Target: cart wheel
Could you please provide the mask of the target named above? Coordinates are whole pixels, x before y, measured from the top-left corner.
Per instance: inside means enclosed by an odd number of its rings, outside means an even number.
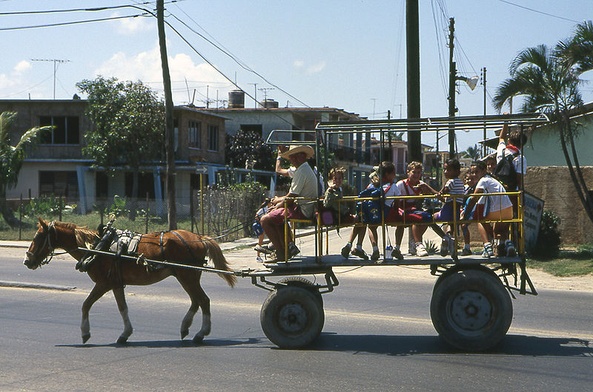
[[[445,277],[434,289],[430,307],[431,318],[435,329],[444,340],[453,347],[466,351],[481,351],[489,349],[497,344],[504,338],[511,324],[513,311],[510,296],[496,275],[487,270],[473,269],[457,271]]]
[[[290,277],[282,279],[276,284],[280,285],[301,287],[306,289],[312,292],[318,300],[323,309],[323,299],[321,294],[315,284],[309,280],[305,278],[298,276],[293,276],[295,277]]]
[[[260,315],[260,320],[263,331],[269,340],[281,348],[299,348],[309,344],[318,337],[321,332],[324,322],[324,316],[323,307],[314,293],[309,289],[292,285],[280,287],[270,293],[263,305]]]

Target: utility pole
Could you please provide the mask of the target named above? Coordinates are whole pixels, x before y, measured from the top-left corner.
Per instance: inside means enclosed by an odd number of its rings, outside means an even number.
[[[483,96],[483,115],[486,116],[487,114],[487,92],[486,85],[487,87],[486,71],[486,67],[482,67],[482,74]],[[487,147],[485,142],[487,137],[487,133],[486,124],[484,124],[483,137],[484,142],[482,144],[482,157],[485,158],[486,156],[486,151]]]
[[[53,98],[55,101],[56,97],[56,84],[57,64],[60,63],[65,63],[70,62],[70,60],[64,59],[31,59],[31,61],[38,62],[53,62]]]
[[[174,135],[173,102],[172,97],[171,82],[169,70],[166,44],[164,20],[164,0],[157,0],[157,19],[159,43],[162,67],[163,80],[165,97],[165,141],[167,168],[167,188],[168,210],[168,218],[169,230],[173,230],[177,229],[176,214],[176,193],[175,189],[176,185],[175,176]]]
[[[419,38],[419,21],[418,0],[406,0],[406,48],[407,70],[407,116],[408,120],[420,118],[420,61]],[[408,129],[408,161],[423,161],[421,145],[421,133],[419,129]]]
[[[457,73],[456,68],[456,64],[453,59],[454,51],[454,18],[450,18],[449,31],[449,64],[450,68],[449,77],[449,106],[448,115],[452,121],[456,114],[455,89],[456,79]],[[449,158],[451,159],[455,158],[455,133],[454,126],[450,125],[448,133],[449,153]]]

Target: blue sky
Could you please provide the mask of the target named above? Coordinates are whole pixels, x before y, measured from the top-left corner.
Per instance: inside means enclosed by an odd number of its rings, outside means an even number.
[[[167,29],[168,49],[175,104],[193,102],[201,107],[210,99],[210,106],[224,105],[234,81],[252,97],[276,99],[280,106],[336,107],[371,118],[385,118],[389,109],[395,119],[406,114],[405,21],[405,0],[253,0],[229,0],[221,1],[185,0],[167,4],[167,19],[191,45],[193,49],[171,29]],[[9,12],[55,10],[127,5],[153,9],[154,2],[103,0],[72,1],[64,0],[0,0],[0,35],[3,45],[3,55],[0,59],[0,99],[52,98],[54,94],[54,62],[33,60],[56,60],[55,98],[71,98],[77,91],[75,85],[79,80],[114,76],[123,80],[141,80],[161,93],[162,84],[155,18],[149,17],[126,18],[101,22],[28,29],[22,27],[140,14],[140,10],[132,8],[33,15],[4,14]],[[455,58],[460,76],[480,76],[482,67],[487,67],[487,114],[495,114],[489,101],[500,82],[508,76],[508,65],[521,49],[541,44],[553,45],[571,35],[576,24],[593,16],[593,0],[420,0],[421,84],[421,116],[447,116],[448,34],[449,17],[456,18]],[[484,91],[480,83],[473,92],[460,81],[456,100],[460,115],[478,115],[483,113]],[[480,139],[480,135],[460,134],[457,147],[462,151]],[[587,83],[583,88],[585,101],[593,101],[593,85]],[[246,96],[246,106],[253,107],[254,100]],[[208,65],[204,58],[222,72],[225,77]]]

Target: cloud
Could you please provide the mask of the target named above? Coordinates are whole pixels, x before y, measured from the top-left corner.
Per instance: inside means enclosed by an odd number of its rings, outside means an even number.
[[[13,69],[13,71],[17,74],[21,74],[27,71],[32,68],[32,66],[30,62],[26,60],[21,60],[23,61],[18,62]]]
[[[156,25],[156,19],[152,17],[136,17],[132,18],[126,18],[117,20],[117,32],[124,35],[130,35],[148,31],[152,30]],[[111,16],[116,17],[122,16],[116,13]]]
[[[324,70],[326,66],[326,61],[319,61],[318,63],[314,64],[308,64],[303,60],[295,60],[293,63],[294,68],[300,71],[304,71],[305,73],[309,75],[318,73]]]
[[[196,63],[188,54],[180,53],[169,57],[169,69],[172,82],[174,103],[179,104],[189,102],[194,89],[197,90],[196,105],[198,106],[200,100],[205,101],[207,93],[209,99],[226,99],[228,91],[236,88],[208,64],[204,63]],[[163,95],[162,72],[159,45],[150,50],[130,55],[123,52],[116,53],[95,70],[95,74],[105,77],[115,77],[121,80],[141,81]]]

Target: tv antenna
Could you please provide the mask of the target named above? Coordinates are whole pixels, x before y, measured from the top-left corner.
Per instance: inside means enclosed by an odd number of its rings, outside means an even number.
[[[38,62],[53,62],[53,98],[55,101],[56,97],[56,80],[57,64],[60,63],[65,63],[70,62],[70,60],[64,59],[31,59],[31,61]]]

